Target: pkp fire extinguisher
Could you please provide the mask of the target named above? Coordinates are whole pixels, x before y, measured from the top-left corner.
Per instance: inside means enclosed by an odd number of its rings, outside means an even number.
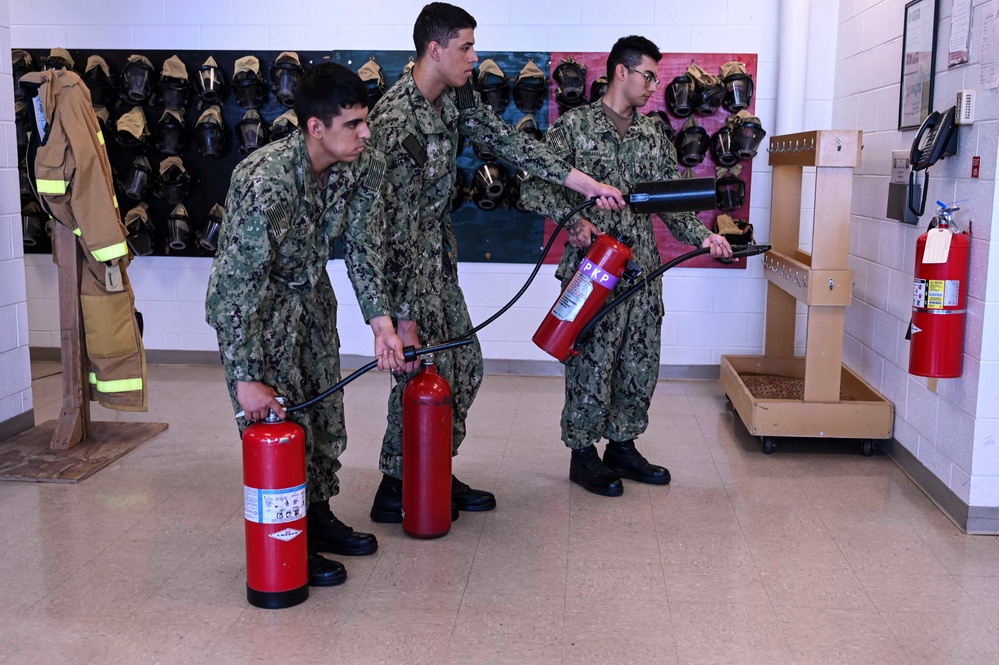
[[[956,378],[962,374],[970,260],[970,231],[960,233],[955,229],[952,216],[959,208],[938,202],[939,209],[928,230],[917,239],[913,291],[912,319],[908,337],[911,341],[909,371],[913,375],[936,378]]]

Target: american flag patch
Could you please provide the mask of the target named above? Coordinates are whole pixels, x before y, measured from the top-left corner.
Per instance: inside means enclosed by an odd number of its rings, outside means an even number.
[[[272,230],[277,238],[283,237],[287,232],[289,228],[289,213],[282,202],[277,202],[264,209]]]
[[[420,169],[427,163],[428,158],[425,146],[419,140],[414,134],[409,134],[402,142],[403,147],[409,155],[416,163]]]

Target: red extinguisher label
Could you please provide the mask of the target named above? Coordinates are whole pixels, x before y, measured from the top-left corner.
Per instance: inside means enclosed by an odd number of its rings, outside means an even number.
[[[244,486],[244,514],[247,521],[263,524],[279,524],[296,521],[305,517],[306,509],[305,499],[306,495],[306,484],[304,483],[296,487],[280,489],[261,489]]]

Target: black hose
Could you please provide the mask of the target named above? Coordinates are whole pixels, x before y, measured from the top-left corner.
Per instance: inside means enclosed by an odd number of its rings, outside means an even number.
[[[594,316],[581,330],[573,344],[573,348],[586,338],[598,322],[612,310],[633,296],[650,283],[650,281],[659,277],[668,270],[685,261],[710,252],[710,248],[698,248],[674,258],[634,284],[599,310]],[[732,245],[732,258],[746,257],[758,255],[770,250],[772,245]]]

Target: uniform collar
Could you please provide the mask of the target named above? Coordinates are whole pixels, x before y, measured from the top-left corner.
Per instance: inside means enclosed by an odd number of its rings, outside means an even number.
[[[450,88],[446,89],[441,96],[443,103],[441,111],[437,112],[419,90],[412,75],[412,72],[407,72],[400,83],[403,87],[403,92],[409,99],[413,114],[420,129],[423,134],[440,134],[453,120],[457,114]]]

